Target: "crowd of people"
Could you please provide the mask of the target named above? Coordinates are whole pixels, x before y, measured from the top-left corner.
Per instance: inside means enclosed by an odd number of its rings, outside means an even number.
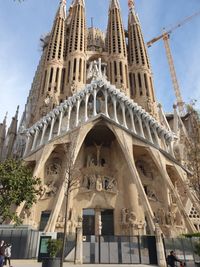
[[[4,243],[6,242],[3,239],[0,243],[0,267],[3,267],[4,265],[7,266],[7,263],[9,267],[13,267],[11,265],[11,249],[12,245],[8,243]]]

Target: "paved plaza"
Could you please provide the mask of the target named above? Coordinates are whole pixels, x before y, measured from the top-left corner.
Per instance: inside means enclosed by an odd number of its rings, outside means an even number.
[[[76,266],[77,267],[95,267],[93,266],[100,267],[117,267],[115,266],[123,267],[127,267],[131,266],[138,267],[149,267],[149,265],[139,265],[123,264],[125,265],[119,264],[89,264],[79,265],[75,265],[72,263],[64,263],[64,267]],[[42,265],[43,264],[39,262],[39,263],[35,260],[12,260],[12,266],[15,267],[41,267]]]

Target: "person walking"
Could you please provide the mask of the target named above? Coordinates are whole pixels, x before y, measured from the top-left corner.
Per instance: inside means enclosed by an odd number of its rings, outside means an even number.
[[[5,254],[5,243],[3,239],[0,243],[0,267],[3,267]]]
[[[170,251],[170,253],[167,257],[167,264],[171,267],[175,267],[175,262],[180,262],[180,265],[182,265],[182,261],[177,258],[175,252],[174,251]]]
[[[10,261],[11,255],[11,249],[12,245],[11,244],[7,244],[5,250],[5,264],[7,267],[7,261],[9,265],[9,267],[13,267],[11,265],[11,259]]]

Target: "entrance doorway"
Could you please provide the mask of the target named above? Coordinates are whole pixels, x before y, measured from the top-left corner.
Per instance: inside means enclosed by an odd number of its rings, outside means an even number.
[[[114,234],[114,214],[112,209],[101,209],[97,208],[99,209],[83,209],[83,235],[86,236],[96,235],[109,236],[113,236]]]

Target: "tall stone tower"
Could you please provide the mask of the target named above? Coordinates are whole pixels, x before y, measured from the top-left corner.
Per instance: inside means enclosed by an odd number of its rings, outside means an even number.
[[[128,43],[129,65],[130,92],[131,99],[132,98],[147,111],[152,115],[156,116],[157,112],[157,108],[156,104],[152,73],[149,60],[147,53],[146,47],[144,41],[138,16],[137,17],[135,10],[134,3],[132,0],[129,5],[128,29]]]
[[[167,119],[161,108],[157,111],[155,96],[150,65],[139,22],[132,0],[130,6],[128,22],[128,54],[120,7],[118,0],[109,0],[108,25],[106,36],[100,29],[92,27],[87,29],[86,24],[84,0],[74,0],[66,14],[66,2],[62,0],[59,6],[50,35],[44,38],[44,49],[27,102],[20,128],[26,139],[17,139],[23,145],[23,159],[34,168],[34,175],[41,178],[42,188],[37,204],[32,207],[31,211],[27,211],[23,205],[19,207],[17,211],[23,219],[23,223],[45,232],[63,232],[64,225],[66,174],[70,157],[74,171],[72,176],[75,186],[70,192],[69,200],[67,228],[68,234],[75,234],[76,228],[83,217],[83,235],[138,235],[153,234],[158,224],[165,236],[171,237],[176,236],[184,232],[194,232],[200,229],[200,222],[199,217],[192,220],[190,216],[193,210],[200,216],[200,207],[193,192],[188,188],[189,174],[187,169],[178,159],[174,153],[180,138],[173,131],[173,120],[178,121],[174,114]]]
[[[35,119],[37,120],[42,116],[48,111],[49,111],[54,107],[59,104],[60,100],[60,96],[64,93],[64,86],[63,73],[65,72],[64,63],[64,59],[66,51],[65,52],[66,46],[66,27],[65,23],[66,19],[66,1],[62,0],[58,9],[54,22],[52,30],[49,36],[48,36],[43,40],[44,44],[43,55],[45,61],[44,66],[42,70],[42,74],[39,93],[38,97],[39,103],[37,109],[37,114]]]
[[[107,34],[106,39],[107,43],[108,61],[108,78],[112,84],[115,84],[117,88],[121,89],[121,91],[125,92],[128,96],[130,95],[129,90],[128,68],[127,53],[127,49],[125,37],[125,33],[122,21],[119,3],[118,0],[112,0],[110,2],[108,18]]]
[[[67,86],[65,95],[68,97],[78,91],[82,88],[86,81],[86,60],[87,40],[86,29],[85,6],[85,0],[75,0],[72,7],[71,14],[71,18],[69,27],[68,31],[69,35],[67,44],[66,53],[66,82]]]

